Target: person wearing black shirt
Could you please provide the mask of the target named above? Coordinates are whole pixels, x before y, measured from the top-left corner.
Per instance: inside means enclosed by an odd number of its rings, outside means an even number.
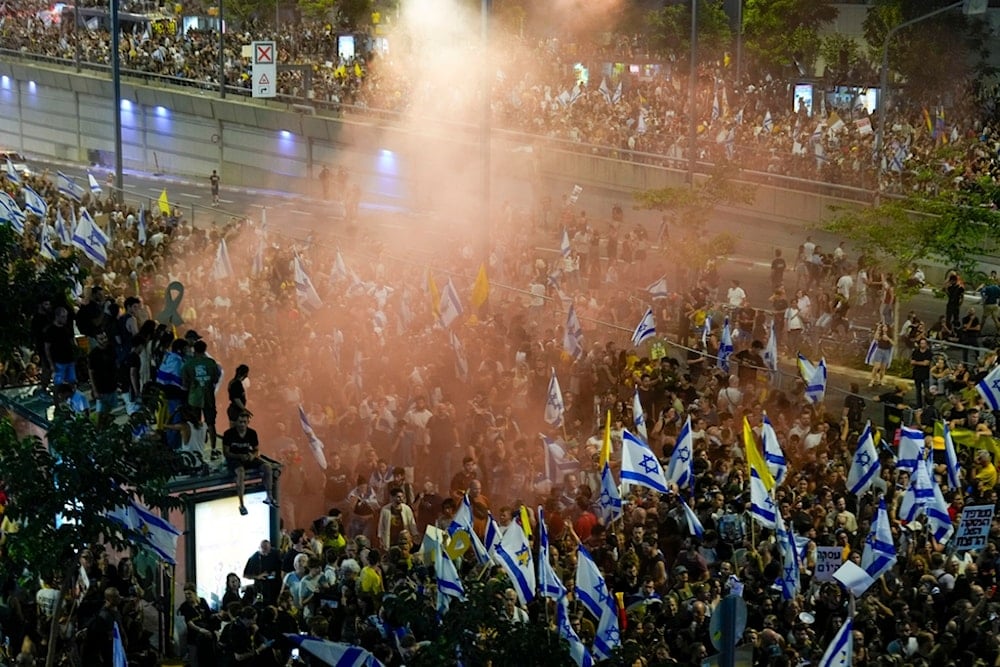
[[[93,392],[100,421],[106,424],[110,420],[112,411],[117,405],[117,383],[118,379],[117,354],[112,346],[108,332],[100,331],[96,334],[97,346],[88,353],[88,368]]]
[[[774,254],[774,258],[771,264],[771,281],[772,289],[777,289],[778,287],[783,285],[783,275],[787,265],[783,257],[781,249],[775,249]]]
[[[749,349],[744,349],[734,355],[739,364],[737,371],[740,386],[745,389],[754,387],[757,379],[757,375],[759,370],[764,368],[765,363],[762,356],[763,344],[758,340],[754,340]]]
[[[53,369],[53,385],[68,384],[75,385],[77,381],[75,365],[77,348],[73,331],[73,326],[69,319],[69,313],[66,307],[60,306],[54,310],[53,320],[45,331],[45,357]]]
[[[240,364],[236,369],[234,378],[228,384],[227,390],[229,401],[229,405],[227,409],[227,415],[230,422],[230,428],[235,427],[238,419],[241,414],[245,412],[252,416],[252,412],[247,409],[247,399],[245,387],[243,382],[249,375],[249,367],[245,364]]]
[[[974,308],[970,307],[966,316],[962,318],[959,331],[959,342],[963,345],[970,347],[977,347],[979,343],[979,337],[981,330],[981,322]],[[968,361],[968,349],[963,348],[963,361]]]
[[[960,319],[960,307],[964,299],[965,287],[960,277],[956,272],[952,271],[948,275],[944,289],[947,300],[946,307],[946,319],[948,323],[952,328],[959,329],[961,324]]]
[[[244,504],[245,476],[247,469],[262,469],[262,479],[267,497],[263,502],[276,508],[278,504],[272,495],[274,468],[270,463],[262,458],[259,453],[259,442],[257,432],[249,427],[250,415],[245,412],[237,418],[236,426],[227,430],[223,435],[223,450],[229,470],[236,475],[236,485],[240,514],[245,516],[249,513]]]
[[[281,556],[279,552],[273,549],[269,540],[262,540],[260,547],[248,560],[243,571],[243,577],[254,581],[255,592],[261,596],[263,604],[267,606],[276,604],[281,585],[280,573],[281,569]]]
[[[30,328],[33,347],[40,360],[40,384],[43,389],[47,388],[52,375],[52,368],[45,354],[45,335],[46,329],[52,320],[52,303],[50,297],[43,297],[39,300],[37,309],[32,318]]]
[[[874,400],[883,404],[884,418],[885,438],[891,441],[895,434],[902,424],[903,410],[907,408],[904,397],[906,388],[903,384],[897,384],[892,391],[877,396]]]
[[[178,609],[178,614],[184,618],[187,631],[187,643],[197,651],[197,665],[208,665],[215,664],[217,646],[216,642],[215,631],[219,629],[220,621],[217,615],[213,613],[204,598],[199,597],[194,583],[189,582],[184,585],[184,601]]]
[[[860,395],[860,389],[858,383],[851,383],[850,388],[850,393],[844,397],[843,415],[847,418],[850,432],[860,432],[866,404],[865,400]]]
[[[930,371],[933,355],[926,338],[920,338],[916,346],[911,353],[911,357],[910,361],[915,388],[916,396],[916,405],[919,407],[923,405],[924,392],[929,391]]]

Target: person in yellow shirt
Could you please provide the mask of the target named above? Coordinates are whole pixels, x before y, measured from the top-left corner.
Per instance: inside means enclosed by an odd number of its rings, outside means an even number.
[[[359,576],[358,584],[359,596],[363,598],[368,598],[373,602],[376,611],[384,591],[384,586],[380,563],[381,555],[379,551],[373,549],[368,551],[366,560],[367,564],[362,569]]]
[[[994,489],[998,482],[998,473],[996,468],[991,459],[989,452],[984,450],[979,450],[976,457],[975,468],[975,477],[977,488],[982,491]]]

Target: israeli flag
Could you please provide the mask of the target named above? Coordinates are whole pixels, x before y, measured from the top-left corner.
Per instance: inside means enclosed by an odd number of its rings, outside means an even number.
[[[349,273],[344,260],[339,250],[336,253],[333,267],[330,275],[332,280],[336,282],[343,280],[347,280],[349,276]]]
[[[468,382],[469,378],[469,367],[464,348],[460,341],[453,331],[448,330],[451,345],[455,354],[455,364],[456,376],[463,382]]]
[[[470,501],[466,493],[447,529],[449,536],[454,536],[457,532],[462,531],[468,534],[473,552],[481,565],[490,561],[490,555],[482,541],[473,528],[473,515]]]
[[[544,418],[547,423],[554,428],[559,428],[563,426],[564,420],[564,403],[558,379],[554,368],[552,368],[550,380],[547,392],[547,398],[544,413]]]
[[[929,479],[933,492],[933,498],[923,509],[932,534],[939,544],[945,544],[955,532],[948,509],[948,505],[944,498],[939,486],[934,479]]]
[[[875,354],[878,348],[877,341],[873,339],[870,343],[868,348],[866,354],[864,361],[865,365],[872,366],[874,365]]]
[[[593,667],[593,659],[589,651],[571,625],[568,612],[568,601],[564,597],[559,599],[557,606],[556,619],[559,636],[563,638],[568,642],[570,654],[572,658],[578,667]]]
[[[621,472],[621,482],[647,487],[660,493],[668,493],[667,482],[661,465],[650,448],[627,430],[623,430],[623,442]]]
[[[647,287],[646,290],[650,295],[653,300],[668,298],[669,294],[667,286],[666,276],[662,276]]]
[[[861,561],[861,566],[873,580],[876,580],[895,565],[897,561],[896,549],[893,540],[890,523],[885,503],[884,497],[880,502],[873,519],[870,531],[866,539]]]
[[[703,537],[704,533],[704,528],[696,514],[682,497],[679,497],[685,517],[687,521],[690,534],[699,538]]]
[[[535,570],[530,547],[523,529],[515,521],[505,533],[495,551],[497,559],[510,580],[521,604],[525,606],[533,600],[536,586]]]
[[[484,533],[483,543],[487,553],[492,553],[500,542],[502,536],[502,532],[498,524],[492,514],[492,512],[488,512],[487,520]]]
[[[694,483],[693,460],[693,440],[690,415],[686,421],[679,434],[671,456],[665,476],[666,480],[669,484],[674,484],[680,489],[688,489],[693,497]]]
[[[976,388],[993,411],[1000,410],[1000,365],[994,367],[987,376],[977,383]]]
[[[127,667],[127,657],[120,630],[118,623],[114,620],[113,624],[112,641],[112,667]]]
[[[847,483],[848,491],[851,495],[859,496],[865,493],[879,475],[881,465],[875,445],[870,420],[860,436],[848,475]]]
[[[565,258],[570,256],[571,250],[571,245],[570,240],[567,229],[564,226],[562,233],[561,241],[560,246],[561,255]]]
[[[751,465],[750,475],[751,515],[762,527],[775,529],[777,509],[774,501],[770,496],[756,468]]]
[[[235,276],[229,256],[225,240],[224,238],[220,240],[212,271],[212,278],[215,280],[225,280]]]
[[[614,608],[606,609],[599,621],[593,643],[593,649],[596,656],[602,660],[610,658],[614,649],[621,645],[621,639],[617,609],[617,602],[613,599]]]
[[[923,458],[925,435],[921,430],[905,426],[901,428],[899,444],[898,448],[897,469],[905,470],[909,471],[912,477],[920,462]]]
[[[141,205],[138,213],[137,234],[137,238],[138,242],[141,246],[145,246],[148,240],[147,235],[148,233],[146,219],[146,212],[143,205]]]
[[[948,423],[944,420],[943,431],[947,472],[948,485],[952,490],[957,490],[961,488],[961,467],[958,460],[956,451]]]
[[[76,184],[75,180],[60,171],[57,171],[56,178],[57,190],[62,195],[79,203],[86,191],[83,187]]]
[[[88,171],[87,174],[88,178],[89,188],[91,192],[94,196],[100,196],[102,192],[101,186],[93,174]]]
[[[42,232],[40,242],[40,255],[45,258],[51,260],[56,260],[59,254],[55,251],[48,233]]]
[[[45,219],[47,212],[47,205],[44,199],[36,192],[31,188],[26,185],[22,186],[25,202],[25,210],[35,215],[41,219]]]
[[[788,467],[786,459],[781,448],[774,427],[765,413],[762,422],[762,435],[764,454],[764,459],[771,474],[774,477],[776,485],[781,485],[787,476]]]
[[[598,500],[599,517],[605,525],[609,525],[622,515],[622,501],[617,484],[615,482],[609,463],[605,462],[601,474],[601,488]]]
[[[898,515],[901,520],[907,523],[916,520],[925,506],[933,501],[934,493],[928,471],[924,465],[917,465],[915,469],[911,474],[909,486],[904,492],[898,510]]]
[[[142,543],[158,555],[160,559],[169,564],[176,565],[177,539],[181,532],[164,519],[151,513],[148,509],[133,500],[127,507],[120,507],[108,514],[108,518],[116,521]]]
[[[311,280],[307,274],[298,255],[296,255],[293,260],[295,287],[298,300],[300,307],[316,310],[322,306],[322,302]]]
[[[774,329],[774,321],[772,319],[769,329],[769,334],[763,354],[763,359],[767,368],[768,368],[771,380],[776,377],[778,369],[778,355],[777,340]]]
[[[549,544],[546,525],[544,519],[544,511],[541,505],[537,507],[538,522],[539,546],[538,553],[538,587],[540,596],[557,601],[563,598],[566,594],[566,588],[555,571],[550,561]],[[514,530],[514,526],[507,531]]]
[[[570,456],[561,444],[543,434],[539,434],[543,442],[543,446],[545,451],[545,470],[546,478],[553,484],[558,484],[562,482],[564,475],[570,472],[577,472],[580,468],[579,462]]]
[[[764,117],[763,122],[762,128],[764,132],[768,134],[772,133],[773,129],[773,120],[771,114],[769,110],[767,110]]]
[[[818,667],[848,667],[852,666],[853,650],[853,618],[848,616],[844,621],[820,660]]]
[[[563,344],[564,350],[575,360],[583,356],[584,351],[583,344],[583,331],[574,306],[571,304],[568,310],[565,328]]]
[[[783,518],[778,510],[775,515],[776,525],[776,540],[782,559],[782,572],[781,579],[782,597],[786,600],[791,600],[798,594],[801,586],[799,562],[794,535],[791,528],[786,526]]]
[[[17,203],[9,194],[0,190],[0,221],[9,224],[14,230],[23,235],[26,220],[26,216]]]
[[[710,315],[706,315],[704,323],[702,330],[701,342],[705,351],[708,349],[708,338],[711,332],[712,328],[712,320]]]
[[[55,227],[57,236],[61,244],[65,246],[68,246],[72,244],[72,231],[68,226],[60,210],[57,207]]]
[[[464,587],[453,562],[444,554],[444,544],[438,544],[435,549],[435,574],[437,585],[437,609],[440,614],[446,613],[450,605],[450,598],[461,600],[465,599]]]
[[[452,323],[460,318],[463,312],[463,308],[458,294],[450,278],[442,293],[439,306],[439,322],[443,328],[448,328]]]
[[[108,245],[110,242],[110,238],[96,222],[86,208],[80,208],[80,221],[88,220],[92,228],[92,232],[102,245]]]
[[[598,621],[597,635],[594,640],[594,649],[600,659],[610,655],[611,649],[620,643],[620,637],[615,638],[618,631],[617,604],[609,590],[600,570],[586,549],[581,544],[578,548],[575,588],[579,601]]]
[[[650,338],[654,338],[656,334],[655,318],[651,306],[646,311],[636,327],[632,336],[632,341],[633,347],[638,347],[646,340]]]
[[[644,441],[648,441],[648,437],[644,413],[639,395],[638,388],[636,388],[634,392],[633,401],[633,415],[634,425],[637,433],[641,436]]]
[[[300,425],[307,439],[310,449],[321,469],[325,470],[327,466],[324,449],[324,444],[319,438],[313,429],[303,408],[300,404],[298,410]]]
[[[806,386],[805,391],[805,397],[808,402],[814,405],[822,403],[825,395],[827,380],[827,370],[825,358],[821,358],[820,362],[816,365],[814,365],[802,355],[798,354],[798,363],[801,376]]]
[[[106,265],[107,259],[107,250],[101,240],[102,234],[98,233],[93,220],[89,215],[85,216],[81,215],[80,219],[73,232],[72,245],[79,249],[92,261],[102,267]]]
[[[16,184],[20,185],[23,182],[20,175],[9,158],[6,158],[6,175],[9,180]]]

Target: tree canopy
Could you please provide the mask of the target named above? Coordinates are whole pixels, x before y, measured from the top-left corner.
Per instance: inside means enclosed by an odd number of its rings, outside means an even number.
[[[658,48],[677,57],[686,56],[690,53],[691,39],[691,3],[684,3],[671,5],[649,13],[646,20],[652,43]],[[698,50],[703,57],[715,57],[729,47],[732,37],[728,18],[723,9],[721,0],[698,0],[697,30]]]
[[[838,11],[833,0],[744,0],[743,18],[745,50],[756,67],[765,72],[779,72],[797,61],[808,70],[813,66],[819,53],[820,43],[819,28],[837,17]]]

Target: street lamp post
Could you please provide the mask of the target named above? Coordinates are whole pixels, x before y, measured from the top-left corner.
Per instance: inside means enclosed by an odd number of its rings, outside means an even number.
[[[889,61],[888,50],[891,39],[901,30],[914,24],[952,10],[966,6],[969,14],[980,13],[974,5],[966,0],[959,1],[896,25],[888,31],[882,46],[882,53],[879,94],[880,98],[878,124],[875,137],[875,157],[878,162],[877,170],[880,175],[883,170],[883,148],[887,110],[889,80],[888,73]]]
[[[688,100],[688,114],[689,118],[688,139],[689,146],[688,179],[689,184],[694,187],[695,183],[694,176],[697,157],[697,150],[696,146],[697,138],[696,96],[697,78],[697,8],[698,0],[691,0],[691,45]]]
[[[490,0],[481,0],[481,34],[483,54],[482,71],[482,109],[480,145],[481,159],[481,176],[482,236],[482,260],[488,268],[489,263],[491,224],[491,209],[490,205],[491,185],[491,80],[489,50],[489,22]]]
[[[114,105],[114,134],[115,156],[115,199],[120,201],[123,191],[123,155],[121,105],[122,101],[121,86],[120,37],[119,0],[111,0],[112,55],[112,70]]]

